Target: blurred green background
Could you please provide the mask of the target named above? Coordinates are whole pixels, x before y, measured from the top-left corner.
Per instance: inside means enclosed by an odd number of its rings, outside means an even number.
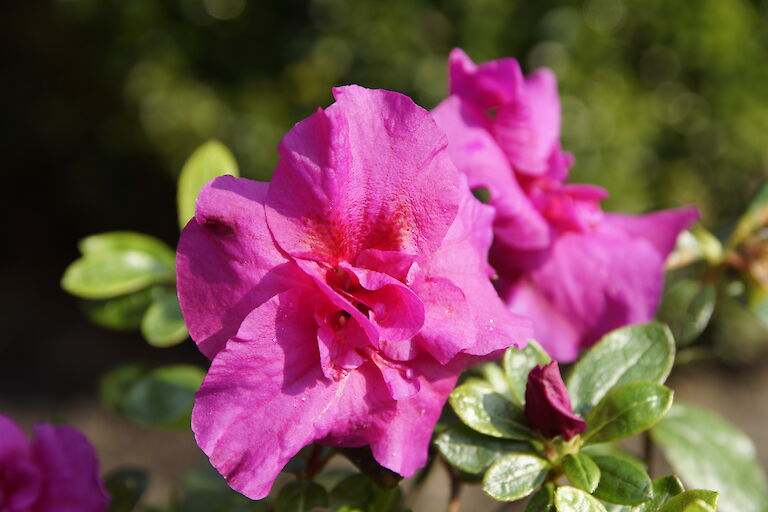
[[[447,54],[458,45],[479,61],[515,55],[527,71],[539,66],[552,67],[558,75],[563,106],[563,146],[577,155],[572,179],[604,185],[612,194],[605,207],[630,213],[694,203],[703,208],[705,224],[717,231],[732,224],[768,170],[768,0],[694,0],[676,3],[663,0],[601,0],[544,2],[496,0],[390,0],[385,2],[354,0],[33,0],[5,3],[0,18],[0,95],[3,105],[4,178],[1,303],[8,341],[0,344],[0,389],[39,387],[62,394],[79,383],[90,386],[103,367],[99,354],[109,358],[119,346],[123,359],[151,354],[154,361],[198,358],[191,344],[160,352],[144,346],[137,333],[110,333],[88,324],[73,299],[58,288],[64,267],[77,257],[76,241],[89,234],[118,229],[145,232],[176,243],[175,179],[185,158],[202,142],[215,136],[234,150],[244,176],[267,180],[277,160],[276,145],[292,124],[331,102],[330,87],[351,83],[402,91],[426,108],[432,108],[445,96]],[[72,344],[89,354],[75,375],[58,361],[72,357]],[[39,383],[50,371],[59,380],[56,385]],[[112,346],[106,340],[115,336],[124,340]],[[47,357],[50,364],[31,364]]]

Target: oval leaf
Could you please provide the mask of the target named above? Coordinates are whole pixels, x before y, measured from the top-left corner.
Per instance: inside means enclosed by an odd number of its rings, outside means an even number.
[[[122,401],[122,412],[131,419],[137,422],[156,426],[189,428],[189,422],[195,394],[202,382],[205,372],[196,366],[186,365],[173,365],[159,368],[150,372],[133,383],[128,389]]]
[[[525,512],[554,512],[555,509],[554,504],[554,484],[550,483],[543,487],[531,497],[525,509]]]
[[[212,140],[203,144],[193,152],[184,165],[178,179],[177,200],[179,224],[182,229],[195,214],[195,202],[202,186],[214,178],[227,174],[234,176],[239,176],[238,167],[233,155],[226,146],[216,140]]]
[[[442,456],[454,467],[471,474],[481,473],[497,460],[506,455],[513,453],[533,453],[532,448],[529,444],[491,437],[479,433],[462,424],[457,424],[451,426],[437,437],[435,442]]]
[[[159,287],[153,290],[153,302],[147,310],[141,322],[141,330],[144,337],[151,345],[159,347],[167,347],[175,345],[185,340],[188,334],[180,308],[178,298],[175,290],[167,287]]]
[[[567,454],[563,459],[563,467],[565,474],[571,483],[578,488],[591,494],[597,487],[601,477],[600,469],[590,457],[584,454]]]
[[[313,482],[290,482],[281,489],[276,500],[275,509],[276,512],[307,512],[315,508],[328,507],[328,495],[324,488]]]
[[[632,508],[632,512],[655,512],[672,497],[684,492],[684,487],[678,478],[673,475],[656,479],[652,481],[653,491],[653,496],[651,500]]]
[[[622,505],[636,505],[648,501],[652,496],[652,483],[648,475],[642,469],[627,461],[619,458],[608,456],[596,456],[593,461],[600,469],[600,481],[593,495],[606,502]]]
[[[511,396],[517,405],[523,406],[525,402],[525,392],[528,375],[531,369],[537,365],[544,365],[549,363],[551,359],[538,343],[533,340],[529,340],[527,346],[521,350],[512,347],[507,350],[503,357],[503,367],[509,381],[510,392]]]
[[[495,391],[486,383],[464,383],[455,389],[451,394],[449,399],[451,406],[464,423],[477,431],[494,437],[525,440],[530,438],[532,434],[529,429],[525,426],[522,411],[503,395]]]
[[[682,512],[687,511],[689,506],[693,505],[700,502],[712,508],[717,508],[719,495],[717,492],[705,490],[693,490],[686,491],[671,498],[659,509],[659,512]]]
[[[97,324],[107,328],[119,330],[138,328],[144,315],[152,302],[151,289],[145,289],[137,292],[109,299],[83,301],[83,309],[90,320]]]
[[[79,241],[78,247],[83,256],[92,256],[100,254],[133,251],[143,252],[171,267],[175,266],[175,252],[164,242],[154,237],[142,233],[126,231],[113,231],[89,236]]]
[[[558,488],[555,492],[555,504],[557,512],[606,512],[605,507],[596,499],[590,495],[580,490],[573,487],[564,486]]]
[[[547,476],[551,466],[545,459],[532,455],[523,455],[513,454],[500,459],[489,468],[483,479],[483,491],[498,501],[514,501],[522,498],[530,494],[543,483]]]
[[[652,437],[662,450],[675,471],[688,486],[716,490],[723,494],[720,499],[720,509],[725,512],[761,512],[768,508],[768,487],[764,470],[759,464],[754,444],[746,435],[715,413],[690,405],[677,403],[672,408],[667,417],[652,430]]]
[[[589,413],[586,418],[587,428],[582,437],[585,443],[596,443],[612,441],[631,436],[650,428],[662,419],[672,405],[673,393],[669,388],[652,382],[634,382],[612,389]]]
[[[680,345],[687,345],[698,337],[708,324],[714,310],[716,295],[715,287],[711,284],[691,279],[681,279],[666,286],[659,311],[657,316],[659,320],[668,324],[676,342]]]
[[[572,402],[573,410],[582,417],[614,387],[637,381],[664,382],[670,372],[674,359],[675,348],[672,336],[668,328],[656,322],[646,324],[631,325],[608,333],[577,362],[567,380],[567,385]]]

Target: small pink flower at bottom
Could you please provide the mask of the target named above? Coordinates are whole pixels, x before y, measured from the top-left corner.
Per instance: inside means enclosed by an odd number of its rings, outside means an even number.
[[[196,398],[192,421],[197,442],[232,488],[254,499],[265,497],[285,463],[308,443],[353,447],[369,445],[378,463],[408,478],[425,463],[434,425],[459,373],[470,364],[498,355],[509,345],[523,346],[531,332],[530,321],[509,312],[491,286],[486,258],[491,241],[492,209],[473,199],[465,180],[447,157],[445,137],[428,114],[404,95],[352,86],[333,90],[336,103],[301,122],[288,132],[279,148],[281,158],[270,184],[224,176],[205,185],[196,203],[196,215],[184,229],[178,247],[178,292],[186,323],[200,350],[214,361]]]
[[[31,443],[19,428],[7,417],[0,414],[0,512],[101,512],[106,511],[109,499],[99,475],[98,461],[91,445],[81,433],[69,426],[35,425],[34,430],[35,438]]]
[[[573,412],[568,392],[562,380],[557,362],[553,361],[546,365],[538,365],[529,372],[525,395],[525,415],[532,430],[538,432],[549,438],[561,436],[568,441],[585,430],[586,426],[585,421]]]

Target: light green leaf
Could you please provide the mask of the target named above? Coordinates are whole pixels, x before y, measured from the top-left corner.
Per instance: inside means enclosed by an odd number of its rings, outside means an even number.
[[[717,492],[705,490],[691,490],[679,494],[669,499],[659,510],[659,512],[685,512],[689,506],[698,502],[702,502],[712,508],[717,508],[719,495]]]
[[[586,430],[582,437],[585,443],[596,443],[612,441],[631,436],[650,428],[663,418],[672,404],[673,393],[670,389],[656,383],[639,381],[627,384],[614,388],[591,410],[585,419],[587,426]]]
[[[129,512],[133,511],[140,501],[148,485],[148,477],[146,471],[138,468],[128,467],[123,467],[112,471],[105,477],[104,484],[110,496],[110,501],[107,512]]]
[[[683,267],[694,262],[704,259],[709,265],[715,265],[722,261],[724,251],[721,242],[710,232],[700,224],[696,224],[689,230],[683,231],[679,236],[676,242],[676,247],[666,260],[665,264],[666,270],[671,270]]]
[[[562,463],[565,474],[571,483],[576,487],[588,493],[593,493],[597,487],[601,477],[600,469],[588,455],[581,453],[575,454],[567,454],[563,459]]]
[[[141,320],[152,301],[151,290],[147,289],[109,299],[83,301],[83,309],[90,320],[99,325],[112,329],[121,330],[139,328]]]
[[[281,489],[278,495],[275,506],[275,512],[307,512],[315,508],[327,507],[329,500],[327,492],[319,485],[313,482],[290,482]]]
[[[668,328],[656,322],[646,324],[631,325],[608,333],[577,362],[567,380],[567,385],[575,412],[583,416],[614,387],[637,381],[664,382],[670,371],[673,363],[675,350],[674,341]]]
[[[710,411],[689,405],[676,403],[666,418],[652,430],[653,439],[660,447],[674,470],[688,486],[713,490],[721,492],[720,509],[725,512],[763,512],[768,506],[768,487],[764,470],[759,463],[754,445],[748,437],[720,416]]]
[[[581,490],[572,487],[563,486],[556,489],[555,494],[555,503],[557,512],[606,512],[605,507],[595,498]]]
[[[544,365],[549,363],[551,359],[541,347],[538,343],[533,340],[529,340],[527,346],[521,350],[511,347],[506,351],[503,357],[503,367],[509,381],[511,396],[517,405],[523,406],[525,402],[525,392],[529,371],[537,365]]]
[[[151,345],[158,347],[167,347],[175,345],[185,340],[188,334],[175,290],[167,287],[158,287],[152,290],[153,302],[147,310],[142,320],[141,325],[142,334]]]
[[[521,410],[517,407],[505,396],[497,392],[488,384],[472,383],[465,383],[454,390],[451,394],[449,399],[451,406],[464,423],[479,432],[495,437],[524,440],[531,438],[532,434],[526,426]]]
[[[537,456],[521,454],[512,454],[497,460],[488,470],[483,479],[483,491],[490,496],[499,501],[514,501],[522,498],[534,492],[546,479],[551,467],[548,461]]]
[[[600,469],[600,479],[599,484],[594,492],[594,496],[606,502],[623,505],[637,505],[651,499],[653,486],[650,478],[642,469],[623,459],[609,456],[596,456],[593,461]]]
[[[506,455],[513,453],[533,453],[531,445],[527,443],[514,441],[487,436],[479,433],[462,424],[457,424],[449,427],[437,437],[435,442],[442,456],[454,467],[471,474],[481,473],[497,460]]]
[[[510,384],[505,373],[496,363],[491,362],[489,363],[480,364],[479,368],[483,375],[485,381],[488,382],[495,391],[510,398],[511,394]]]
[[[715,286],[692,279],[682,279],[666,285],[660,308],[657,316],[660,321],[668,324],[676,342],[681,346],[686,345],[696,339],[707,326],[714,310],[716,295]]]
[[[632,508],[632,512],[655,512],[672,497],[684,492],[684,487],[678,478],[673,475],[656,479],[652,481],[653,489],[653,498],[649,501]]]
[[[685,507],[684,512],[714,512],[716,509],[705,502],[701,500],[696,500]]]
[[[555,508],[554,503],[554,484],[550,483],[545,485],[531,497],[526,507],[525,512],[554,512]]]
[[[146,253],[169,267],[175,267],[175,251],[164,242],[152,236],[137,232],[123,231],[113,231],[89,236],[79,241],[78,247],[83,256],[96,256],[100,254],[130,251],[136,251]]]
[[[129,418],[140,423],[163,427],[189,428],[189,421],[195,393],[201,385],[205,372],[196,366],[186,365],[175,365],[158,368],[152,371],[135,381],[127,390],[121,402],[121,411]]]
[[[195,202],[202,186],[216,177],[227,174],[234,176],[239,176],[238,166],[233,156],[227,147],[214,139],[205,143],[195,150],[185,163],[178,179],[177,200],[179,224],[182,229],[195,214]]]

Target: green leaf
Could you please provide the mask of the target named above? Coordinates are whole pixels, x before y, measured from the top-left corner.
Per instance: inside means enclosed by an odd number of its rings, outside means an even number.
[[[167,347],[175,345],[187,339],[188,333],[180,308],[178,299],[175,290],[167,287],[158,287],[153,290],[153,301],[143,318],[141,324],[142,334],[151,345],[158,347]]]
[[[508,397],[512,397],[511,393],[510,384],[504,371],[495,363],[490,363],[485,363],[480,365],[479,368],[482,373],[484,378],[491,386],[495,391]]]
[[[768,224],[768,182],[761,187],[748,206],[746,211],[739,220],[731,235],[727,245],[731,248],[737,245],[753,232],[759,228]]]
[[[585,419],[587,426],[586,430],[582,437],[586,444],[612,441],[631,436],[650,428],[662,419],[672,405],[673,393],[669,388],[652,382],[644,382],[640,381],[627,384],[612,389],[589,413]]]
[[[652,437],[661,449],[674,470],[688,486],[715,490],[721,493],[720,508],[725,512],[763,512],[768,506],[768,487],[764,470],[759,463],[754,445],[748,437],[724,419],[713,412],[696,407],[677,403],[672,408],[668,416],[652,430]]]
[[[361,474],[353,474],[344,479],[334,486],[330,493],[329,503],[331,511],[336,511],[391,512],[398,509],[402,498],[401,492],[398,487],[390,489],[382,489],[377,486],[367,477]]]
[[[701,500],[696,500],[685,507],[684,512],[714,512],[716,509],[708,504]]]
[[[623,459],[636,465],[637,466],[647,470],[647,467],[645,461],[639,457],[627,451],[617,442],[591,444],[588,446],[583,446],[580,452],[593,457],[601,455],[607,455]]]
[[[525,512],[554,512],[555,508],[554,503],[554,484],[550,483],[545,485],[531,497],[526,507]]]
[[[313,482],[291,482],[282,487],[278,495],[275,505],[275,512],[306,512],[316,508],[327,507],[329,500],[328,495],[324,488]]]
[[[517,405],[522,406],[525,402],[525,392],[529,371],[537,365],[544,365],[549,363],[551,359],[538,343],[533,340],[529,340],[527,345],[524,349],[520,350],[510,347],[505,353],[503,357],[503,367],[510,384],[510,392],[513,399]]]
[[[442,456],[454,467],[471,474],[481,473],[497,460],[506,455],[513,453],[533,453],[532,447],[527,443],[519,442],[487,436],[479,433],[462,424],[457,424],[449,427],[437,437],[435,443]]]
[[[685,230],[679,236],[676,242],[676,247],[666,260],[665,264],[666,270],[674,270],[703,259],[710,265],[715,265],[721,262],[724,254],[723,248],[721,242],[710,232],[700,224],[696,224],[689,230]]]
[[[491,385],[475,383],[465,383],[454,390],[451,394],[449,399],[451,406],[464,423],[477,431],[494,437],[525,440],[533,436],[526,426],[522,411],[503,395],[493,390]]]
[[[131,385],[124,396],[121,403],[121,411],[128,417],[137,422],[157,426],[176,428],[189,428],[189,421],[195,393],[201,385],[205,372],[196,366],[186,365],[173,365],[159,368],[148,373],[140,378]]]
[[[711,284],[691,279],[682,279],[672,283],[665,288],[660,308],[657,316],[659,320],[668,324],[677,343],[682,346],[690,343],[698,337],[708,324],[714,310],[716,295],[715,287]]]
[[[594,496],[606,502],[624,505],[637,505],[652,498],[652,483],[648,475],[642,469],[623,459],[609,456],[595,456],[594,463],[600,468],[600,479],[599,484],[594,492]]]
[[[100,396],[102,405],[108,409],[122,414],[124,398],[132,386],[143,376],[148,372],[140,365],[124,365],[109,372],[102,377],[100,385]]]
[[[112,470],[104,479],[104,484],[110,496],[110,501],[107,512],[129,512],[133,511],[140,501],[148,485],[148,477],[146,471],[138,468],[128,467]]]
[[[582,453],[575,454],[567,454],[563,459],[562,463],[565,474],[571,483],[576,487],[586,492],[591,493],[595,491],[601,478],[600,469],[590,457]]]
[[[606,512],[605,507],[595,498],[581,490],[571,487],[563,486],[557,488],[555,492],[555,504],[557,512]]]
[[[239,176],[238,166],[233,156],[227,147],[214,139],[205,143],[195,150],[185,163],[178,179],[177,200],[179,224],[182,229],[194,215],[196,200],[201,188],[208,182],[218,176],[227,174],[235,176]]]
[[[652,480],[653,490],[653,497],[649,501],[632,508],[632,512],[655,512],[672,497],[684,492],[684,488],[678,477],[671,475]]]
[[[160,241],[151,237],[137,233],[125,232],[113,232],[89,237],[81,241],[80,246],[83,256],[71,264],[65,271],[61,284],[67,292],[80,297],[90,299],[107,299],[139,291],[154,284],[173,283],[175,279],[175,253]]]
[[[133,293],[109,299],[83,301],[83,309],[90,320],[97,324],[107,328],[118,330],[134,329],[140,326],[142,318],[152,302],[151,290],[147,288]]]
[[[577,362],[567,380],[567,385],[575,412],[583,416],[593,407],[614,387],[637,381],[664,382],[670,371],[673,363],[675,350],[674,341],[668,328],[656,322],[646,324],[631,325],[608,333]]]
[[[214,511],[239,512],[265,512],[270,509],[266,500],[252,501],[229,488],[225,479],[218,474],[211,466],[206,465],[187,472],[184,476],[182,488],[182,498],[180,502],[178,512],[210,512]]]
[[[505,501],[514,501],[522,498],[530,494],[544,482],[551,468],[549,462],[539,456],[520,454],[512,454],[504,457],[495,462],[488,470],[483,479],[483,491],[496,500]]]
[[[701,502],[713,508],[717,508],[719,493],[713,491],[703,490],[691,490],[679,494],[669,499],[659,510],[659,512],[683,512],[687,510],[687,507],[697,502]]]

